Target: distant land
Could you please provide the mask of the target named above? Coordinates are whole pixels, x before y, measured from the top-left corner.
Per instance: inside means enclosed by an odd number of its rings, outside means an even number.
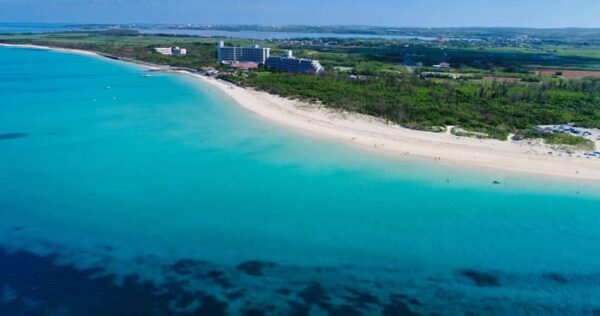
[[[321,26],[307,25],[246,25],[224,24],[87,24],[50,23],[0,23],[0,33],[10,33],[66,31],[95,31],[113,29],[126,29],[137,30],[143,33],[159,34],[192,35],[211,35],[211,31],[216,36],[237,37],[263,39],[276,38],[287,38],[286,33],[291,34],[290,38],[303,37],[342,37],[346,38],[357,37],[409,38],[434,39],[441,37],[446,38],[480,40],[493,40],[515,38],[529,38],[541,41],[584,44],[600,43],[600,28],[534,28],[512,27],[451,27],[447,28],[399,27],[368,26],[360,25],[325,25]]]
[[[67,26],[72,28],[93,30],[94,29],[121,28],[149,31],[156,30],[191,30],[240,32],[244,31],[265,32],[298,33],[320,34],[324,33],[337,34],[347,34],[381,36],[399,36],[430,37],[435,38],[440,37],[482,39],[504,38],[518,36],[533,37],[542,40],[556,40],[572,42],[600,41],[600,28],[546,28],[498,27],[462,27],[440,28],[404,27],[395,27],[338,25],[324,26],[294,25],[230,25],[224,24],[220,25],[206,24],[73,24]]]

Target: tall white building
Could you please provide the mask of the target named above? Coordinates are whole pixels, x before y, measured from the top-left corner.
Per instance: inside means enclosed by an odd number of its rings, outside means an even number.
[[[265,64],[270,55],[270,48],[262,48],[257,45],[250,47],[226,47],[223,41],[220,41],[217,46],[217,55],[219,63],[237,63],[235,62],[245,63],[250,62],[258,64]]]

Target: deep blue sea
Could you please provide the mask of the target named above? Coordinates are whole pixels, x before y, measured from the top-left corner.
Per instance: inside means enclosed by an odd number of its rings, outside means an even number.
[[[54,32],[73,31],[78,28],[69,26],[65,24],[53,23],[4,23],[0,22],[0,34],[6,34],[29,33],[43,33]]]
[[[235,105],[230,99],[188,76],[145,71],[140,67],[98,57],[20,48],[0,48],[0,315],[592,315],[600,310],[600,185],[451,167],[428,161],[397,160],[296,133],[271,124]]]

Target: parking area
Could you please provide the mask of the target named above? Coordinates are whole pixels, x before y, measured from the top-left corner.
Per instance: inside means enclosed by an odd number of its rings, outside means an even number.
[[[561,125],[547,125],[537,126],[542,130],[550,132],[559,132],[568,133],[574,136],[582,137],[592,141],[595,143],[596,151],[586,152],[585,155],[589,157],[595,157],[600,158],[600,129],[593,129],[587,128],[575,127],[571,124],[565,124]]]

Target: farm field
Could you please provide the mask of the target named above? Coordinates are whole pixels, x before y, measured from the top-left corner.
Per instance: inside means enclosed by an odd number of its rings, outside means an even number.
[[[535,72],[537,75],[547,77],[561,77],[565,79],[573,79],[594,78],[600,78],[600,71],[573,70],[563,69],[536,69]]]

